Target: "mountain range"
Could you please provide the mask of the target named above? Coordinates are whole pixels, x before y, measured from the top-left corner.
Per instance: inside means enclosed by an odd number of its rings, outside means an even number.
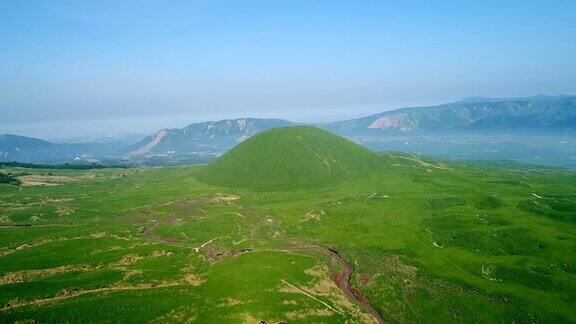
[[[558,133],[576,130],[576,96],[536,96],[523,98],[502,99],[479,97],[466,98],[465,100],[435,106],[397,109],[361,118],[324,124],[324,127],[341,134],[377,134],[398,132],[411,133],[421,133],[490,132],[494,131],[512,133],[527,131],[548,132]]]
[[[314,125],[346,136],[373,135],[414,135],[431,134],[504,132],[510,134],[532,132],[562,134],[576,131],[576,96],[538,96],[525,98],[507,99],[495,99],[479,97],[471,98],[452,103],[428,107],[404,108],[356,119]],[[267,129],[297,124],[289,121],[247,118],[192,124],[182,129],[162,130],[156,134],[146,138],[134,146],[133,153],[138,154],[156,153],[168,151],[189,151],[201,148],[217,150],[228,149],[249,136]]]
[[[54,164],[74,162],[95,162],[105,157],[110,157],[117,153],[119,148],[118,144],[114,143],[55,143],[35,138],[6,134],[0,136],[0,162],[44,163],[49,164]]]
[[[576,165],[576,96],[536,96],[521,98],[496,98],[474,97],[455,102],[434,106],[397,109],[361,118],[313,125],[347,137],[374,150],[395,150],[435,155],[451,158],[476,159],[512,159],[528,162],[566,166]],[[142,163],[153,160],[158,164],[175,163],[202,163],[212,160],[251,136],[268,129],[298,125],[294,122],[278,119],[240,118],[197,123],[178,129],[164,129],[133,144],[121,148],[113,143],[57,144],[40,140],[12,135],[1,135],[0,140],[0,161],[13,161],[33,163],[53,163],[65,161],[122,158],[126,161]]]
[[[295,124],[286,120],[274,119],[241,118],[230,120],[212,121],[192,124],[186,127],[179,129],[167,129],[161,130],[155,134],[148,136],[127,149],[127,153],[133,155],[142,155],[169,152],[178,152],[213,151],[218,152],[231,147],[251,136],[262,131],[273,128],[290,126]]]

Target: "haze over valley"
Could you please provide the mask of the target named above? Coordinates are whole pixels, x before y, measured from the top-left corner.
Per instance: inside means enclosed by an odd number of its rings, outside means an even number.
[[[518,162],[576,168],[576,96],[539,96],[525,98],[497,99],[477,97],[431,107],[404,108],[356,119],[326,123],[306,123],[275,119],[241,118],[191,124],[185,128],[164,129],[143,138],[131,134],[96,137],[82,143],[50,143],[36,139],[9,135],[0,135],[0,161],[31,163],[94,163],[140,165],[203,164],[213,160],[240,142],[257,133],[268,129],[303,124],[315,125],[347,137],[360,144],[377,151],[396,151],[463,160],[510,160]]]

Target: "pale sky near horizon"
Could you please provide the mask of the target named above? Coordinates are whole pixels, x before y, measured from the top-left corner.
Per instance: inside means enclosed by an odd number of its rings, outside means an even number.
[[[109,133],[148,133],[160,128],[183,126],[192,122],[241,117],[274,117],[300,121],[328,121],[358,117],[399,107],[440,104],[470,96],[509,97],[539,95],[576,94],[576,1],[338,1],[292,0],[166,1],[154,0],[124,1],[0,0],[0,132],[47,138],[76,137]]]

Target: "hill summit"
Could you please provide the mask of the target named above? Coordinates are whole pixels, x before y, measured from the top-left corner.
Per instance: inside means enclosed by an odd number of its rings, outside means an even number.
[[[199,172],[199,179],[213,184],[232,187],[243,187],[258,190],[280,190],[314,188],[329,186],[363,175],[373,170],[380,160],[378,155],[363,147],[353,142],[329,132],[312,126],[299,126],[295,127],[277,128],[260,133],[246,140],[228,152]]]

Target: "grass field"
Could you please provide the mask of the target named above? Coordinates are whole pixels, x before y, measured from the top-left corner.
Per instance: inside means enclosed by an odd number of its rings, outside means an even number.
[[[576,317],[576,172],[509,164],[459,164],[403,154],[383,154],[388,167],[370,175],[321,188],[286,191],[267,191],[220,187],[196,180],[203,167],[82,170],[3,169],[10,173],[21,174],[22,186],[0,185],[0,321],[75,322],[125,321],[130,322],[261,322],[375,322],[366,304],[376,310],[386,322],[573,322]],[[346,264],[354,269],[349,284],[357,298],[346,293],[342,278]],[[338,261],[330,251],[337,251],[342,260]]]

